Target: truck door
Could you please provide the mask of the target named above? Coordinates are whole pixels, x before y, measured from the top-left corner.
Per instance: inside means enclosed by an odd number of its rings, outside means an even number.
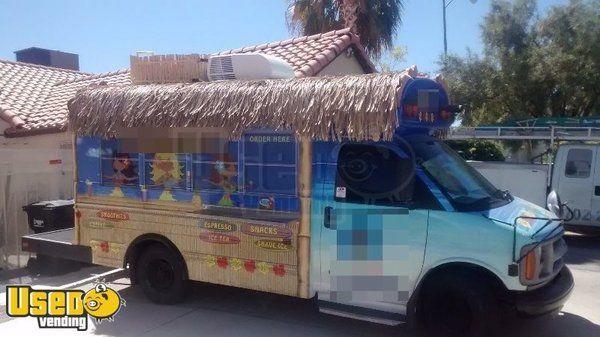
[[[573,219],[568,223],[575,225],[590,225],[592,212],[592,196],[594,193],[595,186],[598,182],[595,178],[593,163],[597,162],[596,149],[592,147],[583,146],[579,147],[575,146],[569,146],[564,148],[563,155],[558,157],[555,177],[559,177],[557,192],[560,197],[562,202],[566,202],[573,211],[574,215]]]
[[[406,202],[414,188],[414,162],[392,146],[373,144],[344,144],[339,150],[334,184],[322,192],[324,196],[321,204],[323,217],[320,244],[321,275],[318,288],[319,298],[333,309],[339,304],[383,311],[390,313],[405,314],[406,304],[422,267],[428,222],[428,210],[410,210]]]
[[[590,225],[595,226],[600,226],[600,147],[596,147],[596,155],[595,164],[591,170],[594,176],[594,180],[592,198],[592,216]]]

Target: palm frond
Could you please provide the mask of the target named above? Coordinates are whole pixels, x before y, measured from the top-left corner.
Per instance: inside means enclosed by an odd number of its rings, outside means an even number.
[[[347,2],[343,0],[289,0],[288,4],[287,23],[290,31],[304,35],[310,35],[343,28],[347,26],[342,14],[342,8],[345,4],[351,6],[350,1],[357,1],[358,5],[355,31],[360,37],[360,41],[371,56],[377,59],[383,51],[392,47],[394,37],[401,26],[404,7],[404,0],[351,0]]]

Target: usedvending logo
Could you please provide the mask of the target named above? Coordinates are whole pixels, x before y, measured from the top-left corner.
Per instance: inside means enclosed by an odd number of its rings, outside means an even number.
[[[7,299],[6,306],[7,314],[11,317],[37,317],[39,328],[74,328],[80,331],[88,330],[88,316],[94,318],[98,324],[103,321],[113,321],[115,316],[122,306],[126,306],[124,301],[117,292],[103,283],[98,283],[94,288],[86,292],[79,290],[36,290],[28,286],[6,286],[6,293]]]

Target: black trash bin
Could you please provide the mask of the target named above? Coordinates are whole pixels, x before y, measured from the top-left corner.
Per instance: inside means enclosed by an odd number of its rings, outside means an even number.
[[[42,201],[23,206],[23,210],[28,213],[28,220],[29,226],[35,233],[39,233],[61,229],[74,227],[74,212],[73,208],[74,202],[73,200],[50,200],[48,201]]]
[[[74,227],[74,200],[50,200],[48,201],[42,201],[23,206],[23,210],[28,214],[28,220],[29,226],[36,234],[45,232]],[[80,268],[81,264],[78,262],[63,259],[48,255],[37,254],[36,258],[30,258],[27,264],[30,270],[36,274],[39,273],[47,275],[56,275],[75,270]]]

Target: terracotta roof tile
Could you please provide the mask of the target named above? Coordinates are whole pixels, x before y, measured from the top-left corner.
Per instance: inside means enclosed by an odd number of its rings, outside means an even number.
[[[104,74],[93,75],[74,71],[10,61],[0,60],[0,118],[8,122],[11,127],[5,131],[7,136],[27,135],[64,130],[66,124],[67,102],[75,95],[76,91],[89,85],[108,84],[127,84],[131,83],[128,70],[120,71]]]
[[[296,76],[300,77],[316,75],[341,53],[351,46],[356,51],[355,56],[366,72],[375,72],[375,68],[368,57],[359,41],[358,36],[354,34],[348,29],[343,29],[315,35],[298,37],[282,41],[235,49],[218,53],[218,55],[255,52],[276,56],[288,62],[294,69]]]
[[[12,115],[16,116],[24,122],[18,123],[8,121],[11,126],[15,128],[28,128],[28,120],[34,118],[35,110],[40,106],[51,90],[52,86],[61,81],[76,79],[82,77],[89,76],[89,74],[75,71],[42,66],[12,61],[0,60],[0,104],[5,113],[0,113],[0,117],[8,117],[7,110]]]
[[[44,117],[28,121],[28,127],[32,129],[36,129],[52,127],[65,127],[66,119],[68,113],[67,102],[74,97],[77,91],[91,85],[121,85],[132,84],[128,70],[122,70],[116,72],[94,75],[81,78],[64,81],[53,86],[47,98],[40,106],[36,112],[35,116],[44,116]]]

